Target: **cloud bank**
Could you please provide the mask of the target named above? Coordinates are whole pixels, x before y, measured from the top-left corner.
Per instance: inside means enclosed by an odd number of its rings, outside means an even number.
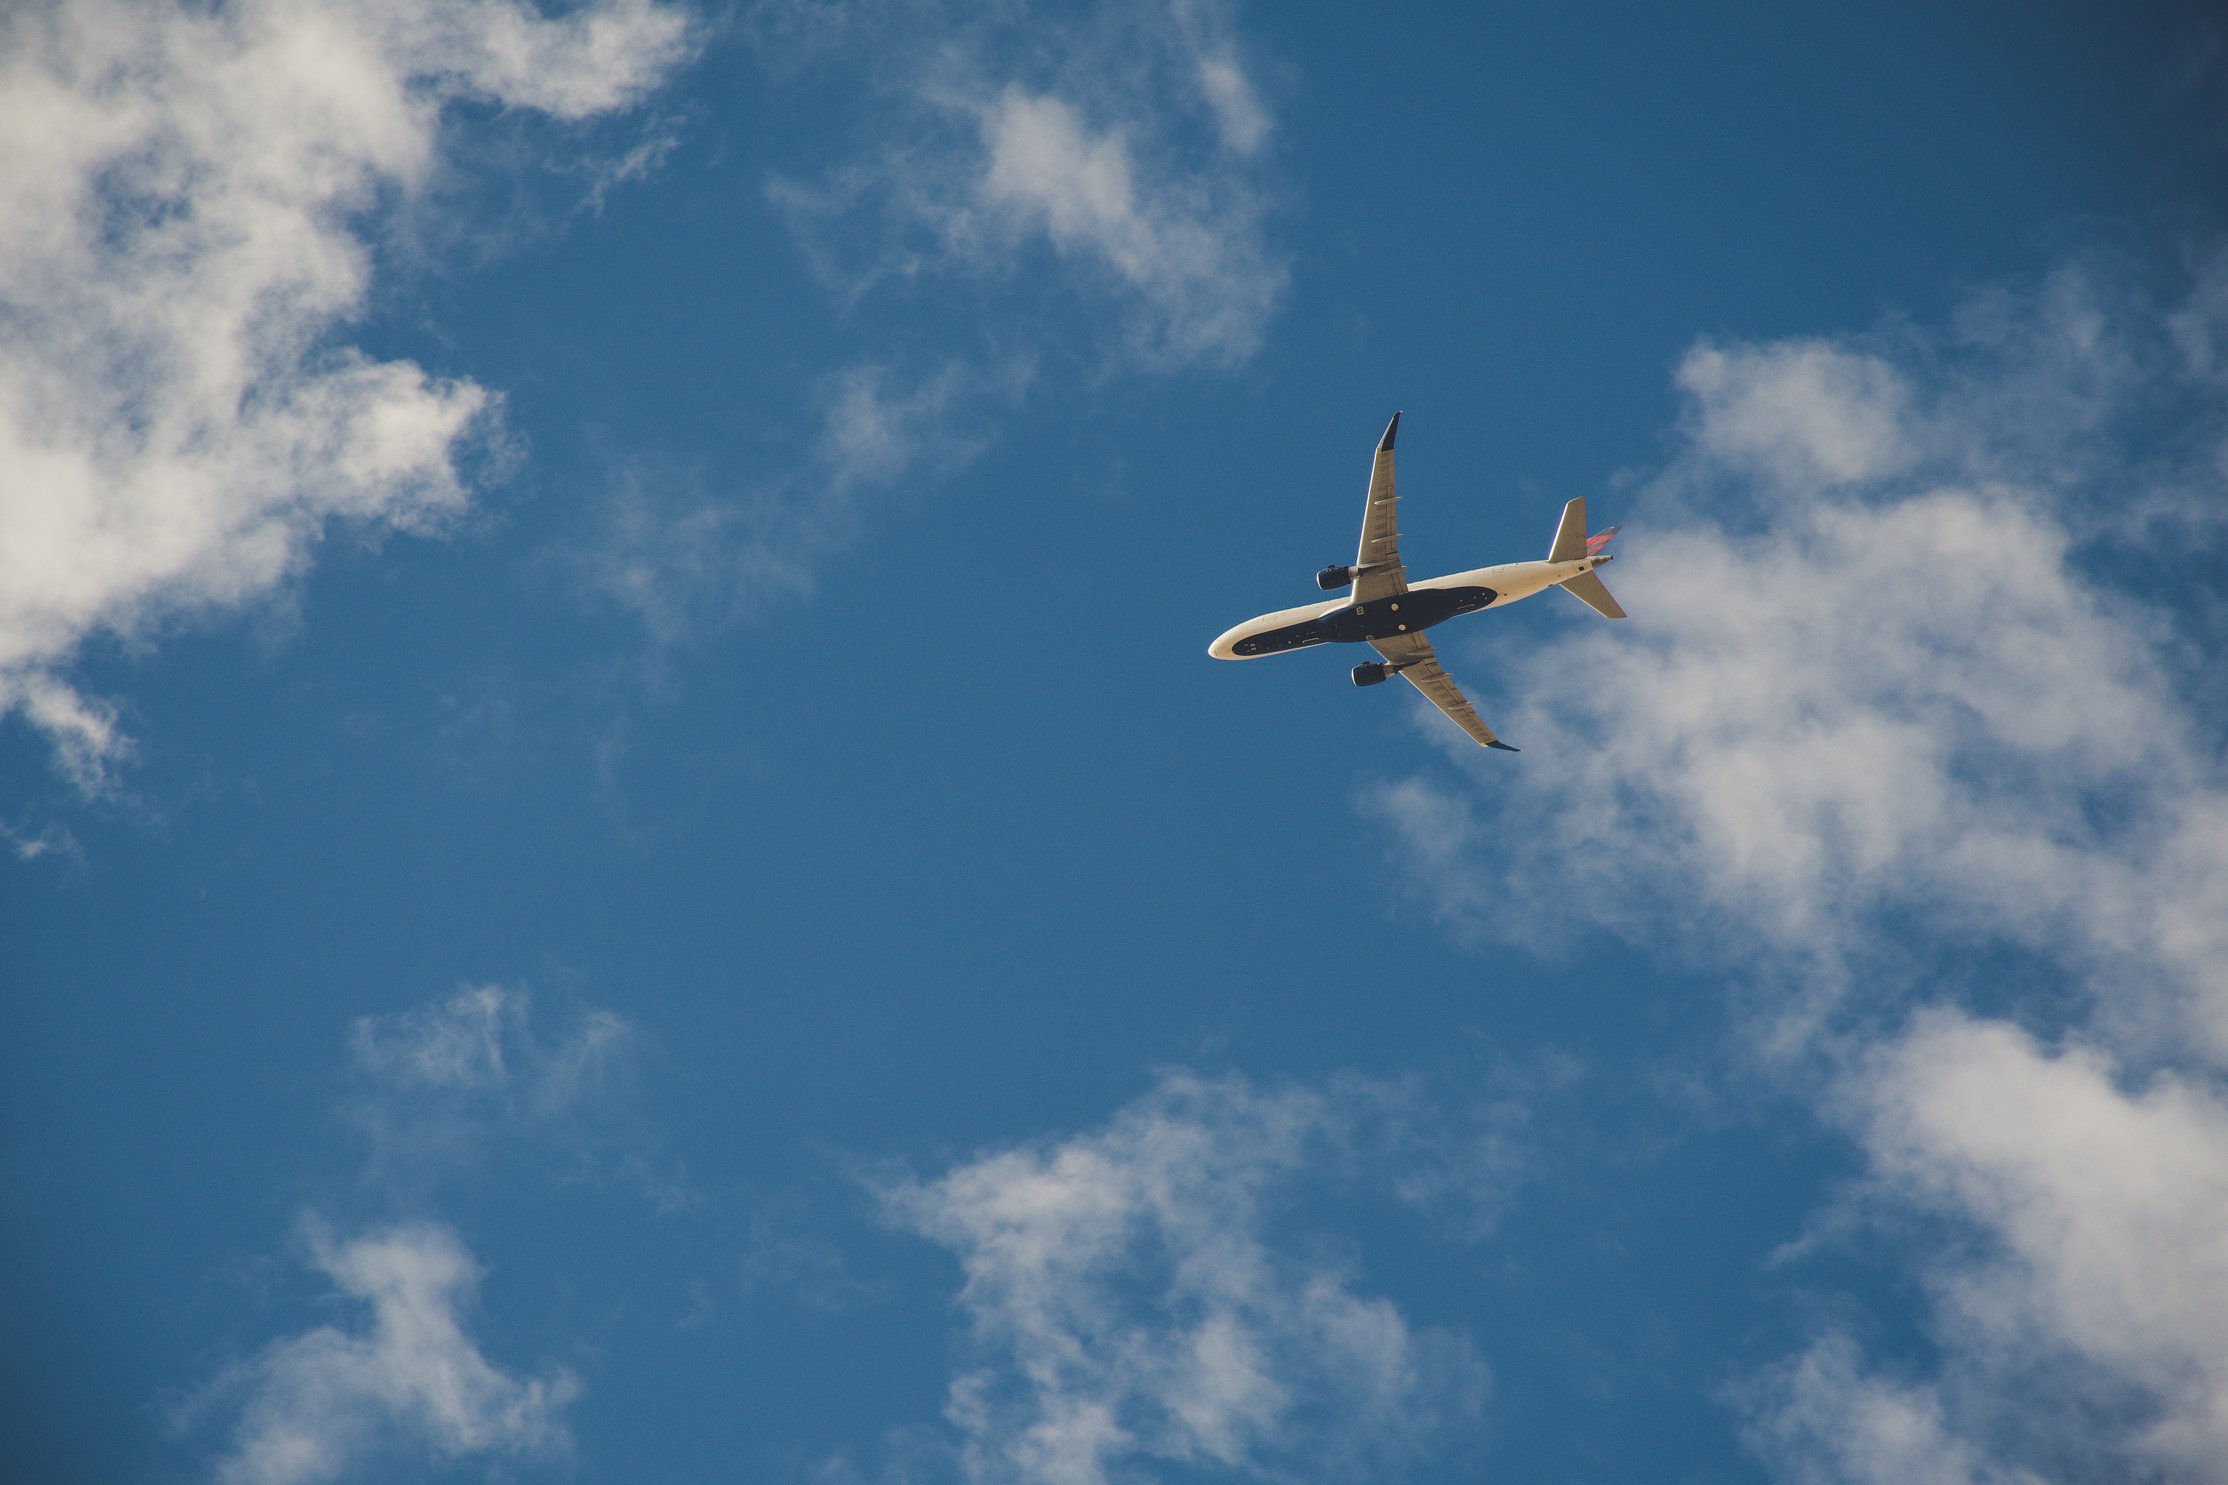
[[[82,695],[66,680],[71,661],[95,635],[140,640],[168,619],[240,608],[299,571],[329,523],[421,532],[452,518],[469,499],[463,460],[489,428],[496,398],[480,385],[349,348],[341,334],[370,298],[372,221],[443,171],[445,114],[466,101],[578,121],[635,102],[692,47],[685,14],[645,0],[596,0],[551,17],[513,0],[424,0],[135,6],[103,0],[12,5],[0,19],[0,714],[17,713],[53,740],[60,767],[84,788],[97,790],[130,747],[111,706]]]
[[[1644,495],[1619,590],[1636,621],[1613,632],[1576,618],[1564,637],[1508,666],[1527,768],[1493,771],[1489,796],[1440,774],[1390,781],[1369,796],[1388,829],[1454,873],[1437,911],[1466,932],[1519,938],[1548,894],[1633,935],[1739,971],[1762,1048],[1830,1088],[1820,1106],[1867,1158],[1866,1203],[1922,1221],[1937,1363],[1896,1374],[1836,1330],[1743,1393],[1752,1440],[1785,1479],[1807,1481],[2228,1478],[2228,1318],[2220,1314],[2228,1137],[2228,786],[2203,655],[2218,613],[2196,575],[2219,556],[2228,479],[2225,259],[2212,259],[2160,305],[2112,263],[2075,263],[2036,285],[1978,295],[1944,331],[1695,348],[1677,372],[1688,405],[1681,454]]]

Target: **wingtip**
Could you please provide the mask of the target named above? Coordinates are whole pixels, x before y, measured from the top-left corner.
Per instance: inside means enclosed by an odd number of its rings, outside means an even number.
[[[1390,452],[1394,449],[1395,438],[1402,413],[1396,411],[1388,425],[1382,437],[1378,448],[1379,452]]]
[[[1520,752],[1521,750],[1496,739],[1486,745],[1491,748],[1513,752]]]

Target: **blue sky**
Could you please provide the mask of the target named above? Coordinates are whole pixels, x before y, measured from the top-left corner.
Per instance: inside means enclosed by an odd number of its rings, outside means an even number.
[[[1281,7],[443,0],[148,7],[61,0],[0,19],[0,1038],[4,1455],[23,1480],[781,1480],[833,1485],[1515,1479],[1785,1482],[2219,1480],[2228,1450],[2228,778],[2222,767],[2228,468],[2228,36],[2202,6]],[[1397,408],[1408,564],[1433,572],[1539,555],[1566,498],[1622,523],[1619,626],[1553,596],[1441,630],[1441,656],[1515,754],[1482,754],[1403,688],[1356,691],[1332,655],[1218,666],[1204,646],[1352,549],[1371,443]]]

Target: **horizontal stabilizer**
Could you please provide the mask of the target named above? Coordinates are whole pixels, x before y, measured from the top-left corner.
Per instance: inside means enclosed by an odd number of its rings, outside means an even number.
[[[1626,619],[1627,615],[1594,572],[1583,572],[1565,581],[1561,587],[1607,619]]]

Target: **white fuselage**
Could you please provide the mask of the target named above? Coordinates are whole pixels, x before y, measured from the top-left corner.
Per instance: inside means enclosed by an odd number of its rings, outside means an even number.
[[[1425,629],[1461,613],[1501,607],[1590,572],[1612,560],[1608,553],[1559,562],[1526,561],[1481,568],[1411,583],[1406,593],[1390,595],[1356,606],[1351,595],[1261,615],[1231,628],[1213,642],[1208,653],[1217,659],[1249,659],[1329,642],[1362,642]],[[1454,607],[1448,605],[1456,595],[1467,595]]]

